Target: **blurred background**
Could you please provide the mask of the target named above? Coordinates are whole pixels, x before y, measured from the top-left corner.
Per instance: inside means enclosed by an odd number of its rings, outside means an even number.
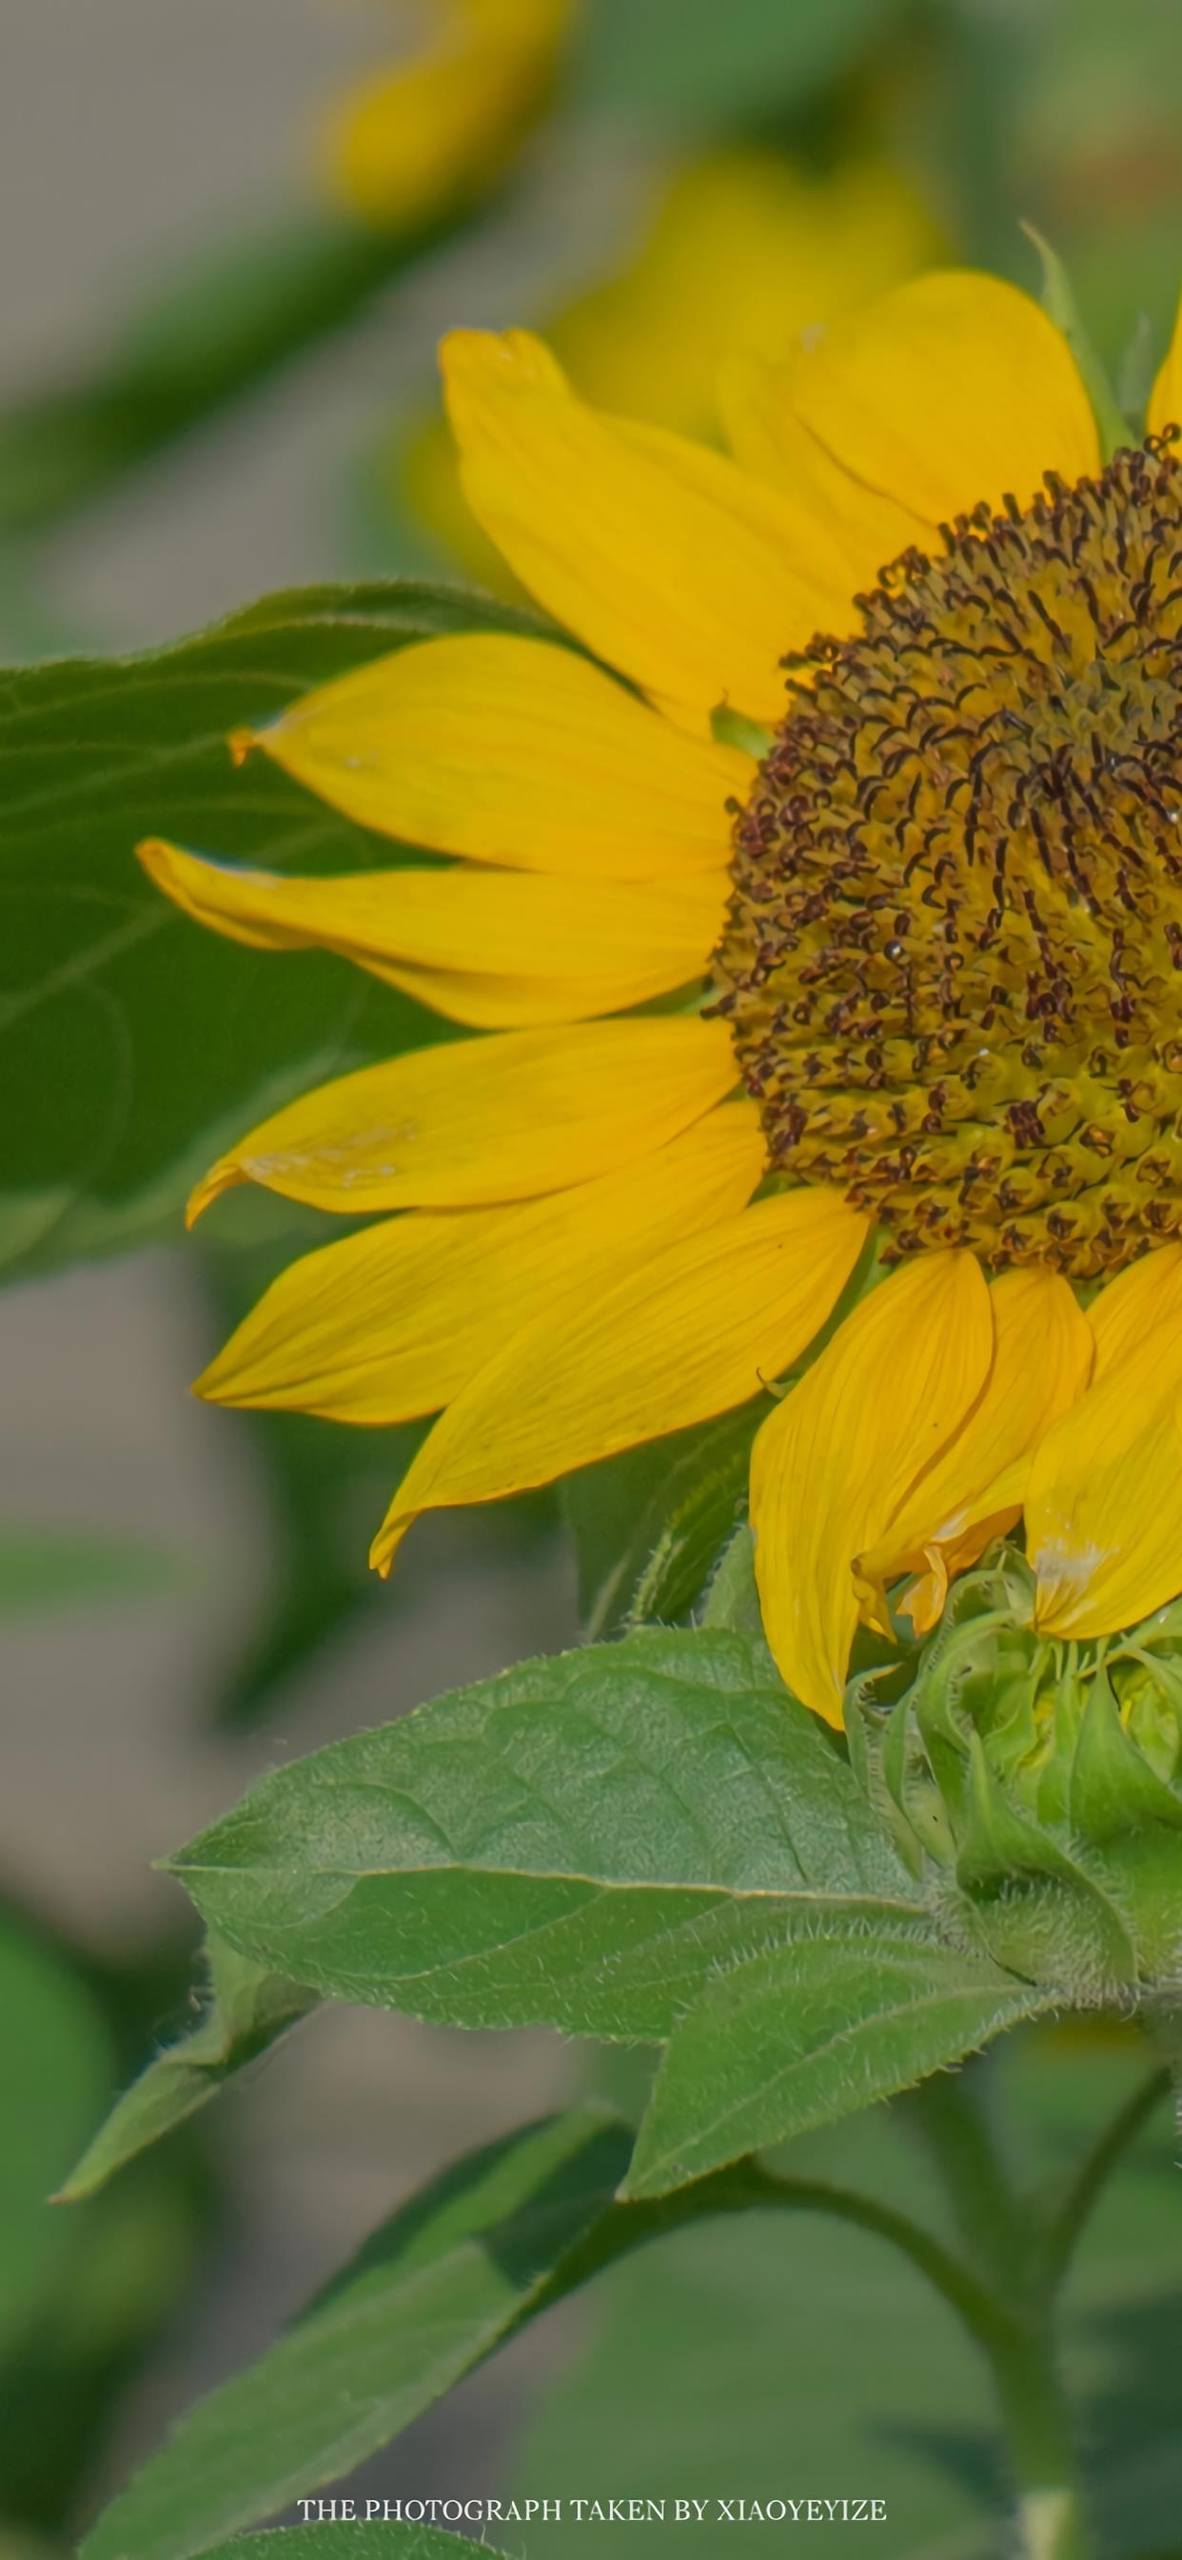
[[[4,0],[0,84],[0,643],[8,660],[135,649],[176,636],[274,587],[411,572],[495,584],[501,575],[463,513],[435,405],[433,343],[445,325],[538,322],[596,401],[713,438],[717,370],[734,348],[774,347],[928,263],[972,260],[1039,289],[1030,221],[1065,258],[1089,335],[1133,409],[1167,340],[1182,264],[1182,15],[1166,0],[784,0],[68,0]],[[25,2062],[0,2132],[0,2560],[51,2560],[196,2394],[252,2356],[373,2225],[446,2158],[599,2080],[627,2104],[629,2074],[547,2037],[463,2037],[360,2011],[317,2016],[200,2119],[82,2208],[43,2205],[120,2086],[192,2019],[192,1915],[151,1865],[278,1761],[577,1634],[575,1568],[554,1504],[423,1525],[390,1588],[369,1585],[364,1547],[400,1463],[394,1435],[206,1412],[186,1384],[296,1233],[273,1204],[254,1204],[184,1245],[171,1207],[95,1258],[14,1244],[1,1313],[0,1627],[8,1704],[0,1843],[0,2029]],[[946,2318],[870,2241],[806,2226],[671,2241],[468,2383],[369,2470],[387,2494],[781,2490],[887,2496],[892,2560],[984,2553],[999,2480],[981,2381]],[[1088,2246],[1075,2310],[1078,2377],[1114,2555],[1145,2549],[1182,2490],[1145,2460],[1179,2334],[1162,2237],[1173,2191],[1151,2140]],[[1082,2139],[1126,2057],[1035,2040],[1006,2048],[997,2095],[1049,2167]],[[904,2122],[856,2125],[838,2148],[904,2194],[923,2188]]]

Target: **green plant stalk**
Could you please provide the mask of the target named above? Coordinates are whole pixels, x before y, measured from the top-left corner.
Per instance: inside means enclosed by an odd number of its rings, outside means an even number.
[[[994,2280],[985,2286],[987,2317],[972,2293],[958,2302],[943,2286],[989,2362],[1017,2495],[1018,2548],[1023,2560],[1088,2560],[1092,2546],[1078,2488],[1071,2416],[1059,2378],[1056,2304],[1075,2249],[1100,2194],[1123,2154],[1169,2086],[1169,2071],[1153,2069],[1114,2113],[1062,2194],[1048,2211],[1014,2189],[989,2133],[981,2102],[981,2082],[971,2067],[953,2078],[937,2077],[911,2093],[904,2102],[941,2179],[957,2226],[975,2262],[991,2264]]]

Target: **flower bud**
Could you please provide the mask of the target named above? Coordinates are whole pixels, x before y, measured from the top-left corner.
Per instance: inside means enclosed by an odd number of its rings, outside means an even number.
[[[1071,2005],[1133,2004],[1178,1988],[1182,1970],[1182,1606],[1174,1602],[1125,1634],[1090,1643],[1068,1643],[1042,1635],[1034,1624],[1034,1582],[1020,1553],[1003,1545],[982,1567],[954,1584],[940,1625],[909,1656],[895,1703],[883,1713],[881,1669],[853,1681],[846,1705],[855,1759],[915,1867],[929,1876],[933,1910],[947,1932],[988,1949],[1006,1967],[1053,1990]]]

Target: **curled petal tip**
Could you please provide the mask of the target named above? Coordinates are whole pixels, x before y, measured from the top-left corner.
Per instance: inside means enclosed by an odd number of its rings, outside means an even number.
[[[232,764],[237,769],[243,767],[252,753],[259,749],[262,743],[257,733],[243,726],[228,733],[226,743]]]

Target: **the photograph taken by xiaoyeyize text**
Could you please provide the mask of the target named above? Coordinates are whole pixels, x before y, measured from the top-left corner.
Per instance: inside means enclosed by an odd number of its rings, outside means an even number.
[[[8,219],[0,229],[0,1635],[6,1699],[0,1841],[0,2560],[734,2560],[865,2551],[881,2560],[1182,2560],[1182,15],[1148,0],[304,0],[6,0],[0,126]]]

